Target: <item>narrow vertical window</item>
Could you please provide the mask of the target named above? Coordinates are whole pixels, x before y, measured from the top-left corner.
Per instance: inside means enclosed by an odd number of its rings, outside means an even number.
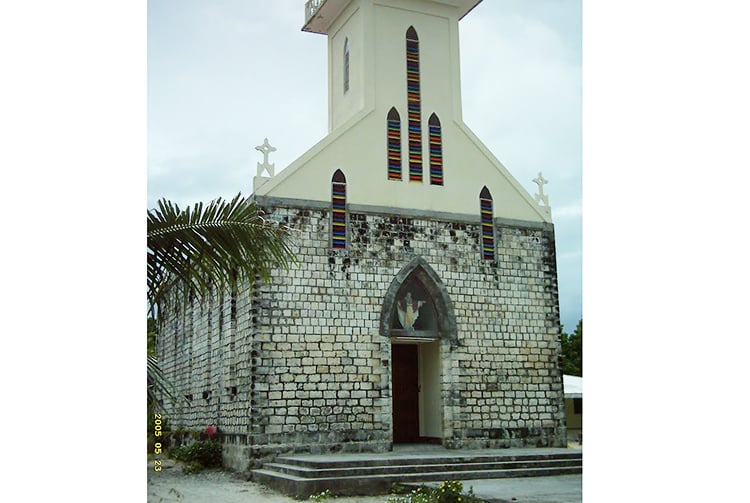
[[[331,243],[333,248],[346,248],[346,180],[344,175],[341,170],[337,170],[332,177],[332,209],[331,232],[332,239]]]
[[[350,48],[348,38],[345,39],[344,50],[343,73],[343,86],[345,94],[349,89],[349,58]]]
[[[407,91],[408,117],[409,159],[409,181],[422,182],[422,150],[420,79],[419,58],[419,42],[415,29],[411,26],[407,31],[406,35]]]
[[[492,196],[485,185],[480,193],[480,206],[482,237],[482,258],[488,260],[494,260],[495,256],[494,238],[493,205]]]
[[[434,112],[430,117],[428,122],[429,128],[429,140],[430,180],[431,185],[443,185],[443,172],[442,149],[441,126],[437,116]]]
[[[400,117],[395,107],[392,107],[387,116],[387,145],[388,167],[388,180],[402,180],[401,155],[401,126]]]

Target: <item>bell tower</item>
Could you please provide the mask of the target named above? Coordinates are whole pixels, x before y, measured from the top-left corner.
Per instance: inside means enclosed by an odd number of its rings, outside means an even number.
[[[256,189],[255,197],[269,201],[303,201],[310,206],[330,207],[333,190],[338,205],[345,191],[344,209],[387,210],[400,215],[452,215],[462,219],[480,219],[480,193],[485,186],[492,196],[492,210],[484,210],[485,218],[491,220],[498,216],[510,219],[549,222],[551,217],[524,189],[462,120],[459,42],[459,21],[482,0],[309,0],[306,4],[303,31],[328,36],[328,134],[280,173]],[[339,170],[347,183],[333,179]]]
[[[361,111],[374,109],[381,115],[386,115],[393,106],[402,118],[408,118],[409,128],[413,135],[418,130],[427,142],[428,119],[434,112],[442,121],[452,117],[461,118],[458,21],[482,0],[309,0],[305,6],[305,24],[302,31],[328,35],[328,72],[329,132],[341,126]],[[410,145],[411,151],[416,152],[417,143],[415,136]]]

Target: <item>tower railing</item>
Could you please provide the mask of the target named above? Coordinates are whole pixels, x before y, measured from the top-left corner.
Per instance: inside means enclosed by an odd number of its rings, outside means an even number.
[[[309,22],[311,18],[315,15],[320,8],[327,0],[308,0],[305,5],[305,23]]]

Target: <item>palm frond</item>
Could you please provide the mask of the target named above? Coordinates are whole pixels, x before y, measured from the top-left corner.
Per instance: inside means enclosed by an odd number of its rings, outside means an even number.
[[[290,247],[292,235],[290,228],[263,219],[256,204],[239,194],[228,202],[220,198],[204,206],[201,202],[182,210],[175,204],[165,199],[158,200],[156,209],[147,211],[147,294],[148,308],[153,316],[160,317],[165,306],[172,300],[187,303],[191,298],[204,299],[213,289],[236,288],[239,282],[259,278],[268,280],[274,267],[287,268],[296,261]],[[166,399],[173,403],[179,400],[174,387],[161,370],[157,358],[149,354],[147,363],[148,399],[155,406],[163,407]]]
[[[158,200],[156,209],[148,211],[147,230],[147,252],[148,300],[150,305],[158,305],[166,292],[182,294],[185,299],[192,295],[202,299],[214,287],[222,288],[236,286],[237,282],[254,278],[256,274],[266,281],[275,267],[288,268],[295,260],[291,248],[291,229],[266,220],[262,217],[256,204],[239,194],[228,202],[220,198],[212,201],[205,207],[201,202],[182,210],[175,204],[165,199]]]
[[[150,404],[157,410],[163,410],[167,399],[172,405],[180,401],[174,386],[164,375],[160,367],[157,359],[153,356],[147,356],[147,397]],[[189,403],[187,399],[183,396],[180,400]]]

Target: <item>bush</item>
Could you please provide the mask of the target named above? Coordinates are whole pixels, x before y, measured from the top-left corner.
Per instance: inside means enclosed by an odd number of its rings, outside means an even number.
[[[189,467],[189,471],[197,471],[201,468],[212,468],[221,467],[222,463],[222,444],[217,441],[199,441],[189,445],[184,445],[171,449],[168,454],[171,458],[189,465],[198,465]]]
[[[445,481],[438,489],[434,490],[435,500],[438,503],[462,503],[468,501],[477,501],[473,494],[473,489],[470,489],[468,495],[463,495],[463,484],[459,481]]]
[[[331,492],[330,490],[326,490],[316,495],[310,495],[308,499],[311,501],[317,501],[315,502],[325,501],[331,498],[332,496]]]
[[[170,446],[180,446],[186,444],[187,440],[191,437],[191,432],[188,430],[183,428],[179,428],[172,431],[169,438],[170,442]]]
[[[471,488],[468,493],[464,494],[461,481],[447,481],[437,488],[430,488],[423,485],[404,496],[393,496],[388,499],[388,503],[480,503],[483,501],[475,496]]]

